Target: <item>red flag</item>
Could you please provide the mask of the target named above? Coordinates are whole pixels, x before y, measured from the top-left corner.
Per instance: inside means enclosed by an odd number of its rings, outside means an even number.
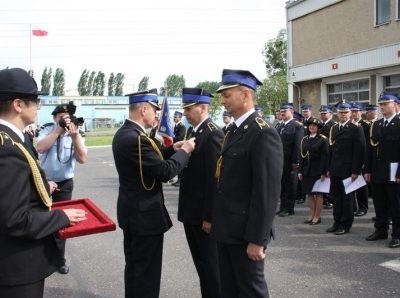
[[[35,36],[46,36],[48,35],[48,31],[42,30],[32,30],[32,35]]]
[[[173,143],[173,139],[174,135],[170,120],[169,113],[169,108],[167,98],[164,98],[164,101],[162,106],[160,123],[158,129],[158,133],[162,136],[164,141],[164,145],[167,147],[171,146]]]

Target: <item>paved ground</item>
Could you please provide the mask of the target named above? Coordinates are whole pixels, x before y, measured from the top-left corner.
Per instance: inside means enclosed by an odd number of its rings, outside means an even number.
[[[265,272],[272,297],[400,297],[400,249],[391,249],[387,247],[388,239],[369,243],[363,239],[373,231],[372,221],[373,209],[364,217],[356,219],[350,234],[339,236],[326,233],[325,229],[332,224],[331,210],[324,210],[322,224],[313,226],[303,224],[307,211],[305,204],[296,206],[296,215],[275,220],[278,239],[272,242],[268,249]],[[113,298],[124,297],[123,284],[123,271],[124,263],[122,245],[122,232],[118,231],[70,239],[67,243],[67,257],[71,272],[67,275],[54,274],[46,280],[45,298],[61,297],[92,298],[108,297]],[[160,297],[200,297],[197,277],[184,236],[182,225],[176,221],[177,203],[177,188],[165,184],[166,204],[174,223],[172,229],[165,234],[165,243]],[[116,221],[116,203],[118,183],[110,146],[103,148],[90,148],[88,164],[77,166],[74,197],[78,198],[89,197],[112,218]],[[387,268],[382,266],[386,262],[390,262]]]

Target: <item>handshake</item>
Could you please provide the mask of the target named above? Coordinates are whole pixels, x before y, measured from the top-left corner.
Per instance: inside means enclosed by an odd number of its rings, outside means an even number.
[[[179,150],[180,149],[184,150],[187,154],[190,154],[195,148],[195,138],[193,137],[189,139],[184,141],[179,141],[173,144],[173,147],[175,151]]]

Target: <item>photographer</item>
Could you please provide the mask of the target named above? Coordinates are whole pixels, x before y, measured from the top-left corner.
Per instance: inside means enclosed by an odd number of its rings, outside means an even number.
[[[37,140],[37,150],[40,155],[40,159],[41,165],[45,172],[48,179],[57,183],[57,188],[52,197],[53,202],[68,200],[72,198],[74,172],[76,161],[82,164],[87,160],[87,150],[84,144],[84,139],[79,132],[79,127],[82,123],[83,118],[76,118],[74,115],[77,107],[71,101],[69,104],[62,104],[57,106],[52,113],[54,121],[54,123],[45,124],[40,131]],[[67,274],[69,269],[65,262],[65,241],[59,241],[59,247],[63,265],[59,268],[58,273]]]

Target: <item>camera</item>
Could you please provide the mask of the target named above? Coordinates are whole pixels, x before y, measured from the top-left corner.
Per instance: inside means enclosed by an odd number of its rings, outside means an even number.
[[[84,123],[84,118],[82,117],[70,116],[71,122],[72,123],[76,125],[74,126],[82,126]],[[63,128],[65,128],[67,127],[67,123],[66,123],[65,119],[60,119],[59,122],[59,126]]]

